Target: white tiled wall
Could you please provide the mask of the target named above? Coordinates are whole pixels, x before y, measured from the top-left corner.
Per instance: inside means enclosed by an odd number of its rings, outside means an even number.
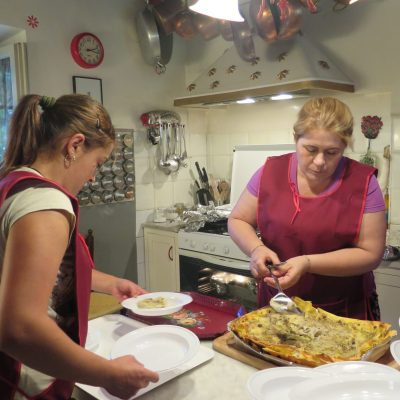
[[[199,177],[193,163],[197,161],[207,168],[208,173],[218,179],[230,179],[232,168],[232,154],[234,146],[244,144],[271,144],[292,143],[292,128],[299,110],[306,99],[283,102],[266,102],[250,105],[236,105],[212,109],[195,109],[179,110],[186,124],[188,155],[188,167],[177,174],[167,176],[155,166],[155,150],[147,140],[145,133],[137,133],[135,139],[142,142],[139,146],[135,144],[135,149],[141,149],[136,154],[136,180],[137,212],[147,211],[146,218],[151,218],[153,207],[166,207],[178,202],[193,203],[193,181]],[[378,178],[382,188],[385,188],[387,180],[388,161],[382,157],[385,146],[392,144],[391,93],[378,93],[366,95],[347,95],[337,96],[351,107],[354,118],[354,147],[346,152],[348,156],[357,160],[367,150],[368,142],[362,134],[360,123],[363,115],[379,115],[384,123],[378,137],[371,141],[371,149],[377,155]],[[393,244],[400,244],[400,180],[396,179],[396,171],[400,171],[400,144],[398,149],[392,152],[391,173],[391,231],[389,237]]]

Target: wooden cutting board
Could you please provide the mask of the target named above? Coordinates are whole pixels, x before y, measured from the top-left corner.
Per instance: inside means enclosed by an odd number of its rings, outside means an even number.
[[[247,352],[238,345],[235,341],[231,332],[229,332],[217,338],[213,342],[213,349],[225,355],[259,369],[265,369],[270,368],[278,366],[271,362],[269,362]],[[390,366],[400,371],[400,365],[395,362],[388,349],[385,352],[376,362]]]

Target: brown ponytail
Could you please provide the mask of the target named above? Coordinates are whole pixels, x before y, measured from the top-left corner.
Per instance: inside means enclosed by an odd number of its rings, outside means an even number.
[[[109,114],[102,105],[89,96],[80,94],[71,94],[62,96],[57,99],[32,94],[23,97],[14,111],[10,122],[8,140],[3,162],[0,168],[0,177],[17,168],[31,165],[40,153],[46,153],[49,158],[54,156],[60,151],[64,140],[73,134],[79,132],[85,135],[85,148],[89,149],[97,147],[106,146],[115,140],[115,132]]]
[[[27,95],[22,98],[13,113],[9,127],[7,148],[6,149],[0,171],[1,176],[3,176],[13,169],[17,168],[24,165],[30,165],[35,159],[37,155],[41,131],[41,116],[39,108],[39,104],[41,96],[35,95]]]

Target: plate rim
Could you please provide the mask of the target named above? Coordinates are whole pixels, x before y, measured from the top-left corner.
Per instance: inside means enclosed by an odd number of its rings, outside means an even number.
[[[383,371],[387,371],[389,373],[400,374],[400,371],[399,371],[388,365],[365,360],[350,360],[346,361],[342,361],[331,363],[324,364],[313,368],[316,370],[320,370],[325,371],[331,375],[354,374],[358,373],[360,374],[377,373],[377,370],[373,371],[372,370],[377,368]],[[330,369],[334,369],[342,365],[342,366],[351,365],[363,365],[367,367],[371,367],[371,371],[352,372],[340,370],[335,372],[329,372]]]
[[[121,304],[124,308],[131,310],[134,314],[145,316],[160,316],[169,314],[180,310],[187,304],[191,303],[193,299],[191,296],[185,293],[175,292],[160,291],[158,292],[151,292],[140,295],[136,297],[131,297],[122,301]],[[158,297],[156,296],[170,298],[177,297],[183,299],[179,303],[172,306],[149,309],[142,309],[136,306],[138,301],[144,299],[154,297]],[[127,305],[128,301],[132,303],[132,305]]]
[[[113,355],[114,351],[118,344],[122,343],[132,336],[145,337],[149,332],[155,331],[161,333],[168,331],[167,333],[171,333],[171,332],[184,339],[188,345],[188,351],[184,358],[177,363],[167,368],[160,369],[155,371],[159,373],[175,369],[176,368],[188,361],[196,355],[199,349],[200,345],[200,340],[193,332],[186,328],[178,326],[172,325],[162,324],[160,325],[151,325],[143,327],[138,328],[131,331],[117,339],[114,344],[110,350],[109,358],[112,359],[123,356],[124,355]],[[151,367],[145,367],[151,370]],[[130,352],[126,354],[134,354]]]
[[[385,383],[394,381],[400,385],[400,375],[399,377],[384,375],[377,375],[373,373],[356,373],[352,374],[342,374],[328,375],[328,374],[320,379],[313,379],[305,381],[295,385],[290,389],[289,396],[290,400],[299,400],[299,394],[304,397],[306,395],[311,396],[310,390],[315,390],[315,387],[318,387],[318,389],[322,389],[326,386],[331,385],[336,385],[337,387],[341,387],[343,383],[349,383],[358,380],[365,382],[369,382],[373,381],[375,385],[377,381]],[[312,385],[308,392],[304,394],[304,390],[303,387]],[[303,393],[300,393],[302,389]]]

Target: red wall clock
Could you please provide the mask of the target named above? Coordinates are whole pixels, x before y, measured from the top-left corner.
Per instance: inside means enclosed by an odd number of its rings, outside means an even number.
[[[71,54],[75,62],[79,65],[84,68],[94,68],[98,66],[102,63],[104,56],[104,49],[102,44],[99,38],[93,34],[88,32],[84,32],[79,34],[75,35],[71,42],[70,48]]]

